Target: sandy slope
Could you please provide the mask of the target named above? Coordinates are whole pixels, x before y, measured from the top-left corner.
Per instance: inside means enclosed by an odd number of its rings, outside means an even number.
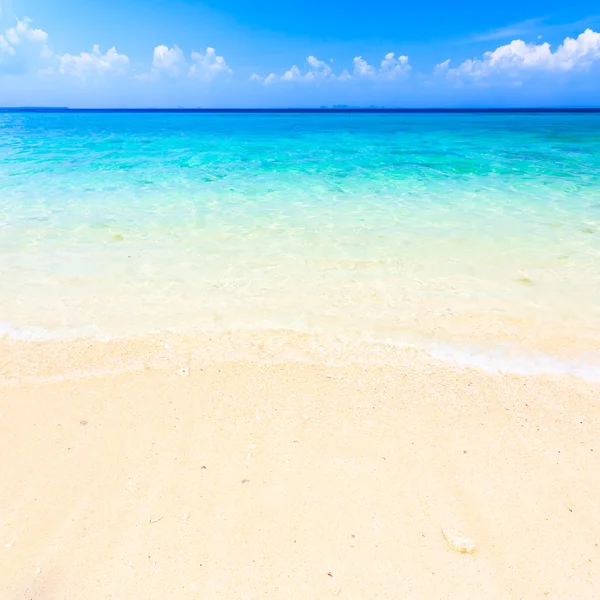
[[[240,362],[191,368],[188,376],[161,370],[5,386],[0,392],[0,598],[10,600],[236,598],[471,598],[475,599],[600,598],[600,389],[571,379],[495,376],[439,365],[435,369],[285,364],[272,366]],[[472,538],[477,547],[473,556],[452,551],[443,537],[443,527]]]

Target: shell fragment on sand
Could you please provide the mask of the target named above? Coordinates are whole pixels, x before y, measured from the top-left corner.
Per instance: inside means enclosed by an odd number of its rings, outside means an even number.
[[[163,519],[163,516],[159,516],[155,517],[151,517],[148,519],[148,523],[151,524],[157,523]]]
[[[457,552],[465,554],[472,554],[475,552],[476,546],[474,542],[471,538],[465,537],[455,531],[446,529],[441,529],[449,548]]]

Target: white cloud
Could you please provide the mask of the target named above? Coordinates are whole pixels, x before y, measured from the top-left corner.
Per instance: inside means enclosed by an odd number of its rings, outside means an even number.
[[[501,46],[484,54],[482,59],[468,59],[454,69],[449,68],[449,60],[435,66],[434,74],[446,74],[448,78],[477,80],[499,75],[511,78],[518,78],[524,75],[541,72],[552,73],[562,73],[590,67],[595,61],[600,61],[600,34],[590,29],[587,29],[575,39],[567,37],[559,47],[553,53],[550,44],[546,43],[539,44],[527,43],[521,40],[514,40],[509,44]]]
[[[302,81],[305,77],[300,72],[297,66],[294,65],[287,71],[281,76],[281,81],[291,82],[298,81]],[[308,77],[310,71],[306,76]]]
[[[40,29],[35,29],[30,26],[32,21],[27,16],[22,19],[16,19],[16,24],[0,34],[0,71],[12,72],[16,73],[25,72],[34,68],[50,53],[47,46],[48,34]]]
[[[450,67],[450,59],[447,59],[441,63],[437,64],[434,69],[434,75],[439,76],[439,75],[443,75],[447,73]]]
[[[67,53],[60,55],[55,54],[48,43],[49,37],[47,33],[41,29],[31,27],[31,18],[16,19],[16,24],[0,34],[0,71],[15,73],[23,73],[36,70],[39,75],[46,76],[60,74],[85,78],[92,75],[112,74],[124,74],[129,66],[129,58],[123,54],[119,54],[114,47],[103,54],[98,45],[94,46],[91,53],[85,52],[75,55]]]
[[[354,71],[354,75],[361,77],[374,77],[376,74],[376,69],[372,66],[367,63],[368,62],[361,57],[363,56],[358,56],[353,59]]]
[[[101,53],[99,45],[94,45],[91,53],[83,52],[77,55],[65,54],[58,56],[60,62],[58,70],[61,74],[74,76],[82,78],[95,75],[125,74],[129,66],[129,58],[123,54],[119,54],[115,47],[110,48],[105,54]]]
[[[18,45],[25,42],[38,43],[45,43],[48,38],[48,34],[44,31],[40,29],[34,29],[30,28],[31,19],[25,17],[21,20],[17,19],[17,25],[8,29],[5,34],[7,41],[14,46]]]
[[[353,59],[354,71],[355,76],[361,78],[384,79],[392,79],[400,75],[408,73],[411,69],[409,62],[408,56],[400,55],[396,58],[394,52],[389,52],[384,56],[379,69],[369,64],[362,56],[358,56]]]
[[[165,74],[172,77],[177,77],[184,71],[187,65],[184,55],[181,49],[175,44],[171,49],[164,45],[156,46],[153,53],[153,59],[152,68],[155,73]]]
[[[208,82],[219,75],[231,74],[232,72],[224,57],[217,55],[214,48],[208,47],[204,53],[192,51],[189,64],[182,50],[175,44],[172,48],[163,45],[155,47],[153,55],[152,70],[150,74],[138,76],[137,79],[144,80],[156,78],[164,75],[175,78],[186,74],[190,77],[198,78]]]
[[[396,58],[393,52],[386,54],[381,64],[381,67],[378,74],[383,77],[393,78],[398,75],[403,74],[411,70],[411,66],[409,64],[408,56],[401,55]]]
[[[557,67],[564,70],[569,70],[576,67],[587,68],[595,61],[600,59],[600,34],[590,29],[587,29],[575,39],[567,37],[559,48],[555,54]]]
[[[28,71],[36,71],[38,75],[46,77],[60,74],[72,76],[84,79],[91,76],[112,75],[126,75],[132,73],[129,57],[118,52],[114,46],[105,53],[101,52],[99,45],[94,45],[91,52],[55,54],[48,43],[48,34],[41,29],[32,28],[30,19],[26,17],[14,21],[14,25],[0,33],[0,73],[24,73]],[[218,56],[214,48],[208,47],[204,53],[192,52],[188,63],[182,50],[176,45],[169,47],[162,45],[154,48],[151,70],[145,73],[133,75],[133,79],[140,81],[157,79],[163,76],[177,77],[185,75],[209,81],[219,75],[233,73],[223,56]]]
[[[279,82],[307,82],[330,81],[347,81],[355,78],[392,79],[399,75],[410,71],[411,67],[407,56],[400,56],[396,57],[394,53],[390,52],[383,59],[379,68],[372,66],[360,56],[353,58],[353,76],[347,69],[343,69],[339,75],[334,74],[330,64],[311,55],[306,58],[307,70],[303,73],[295,64],[281,76],[273,73],[263,79],[254,73],[249,80],[261,82],[267,85]]]
[[[323,81],[346,80],[350,78],[348,71],[344,70],[339,76],[335,75],[330,64],[311,55],[306,58],[307,70],[303,73],[298,66],[294,65],[281,76],[274,73],[272,73],[263,79],[258,74],[253,74],[250,78],[251,81],[261,82],[268,85],[278,82],[289,82],[306,83]]]
[[[331,66],[324,61],[319,60],[314,56],[311,55],[306,59],[312,73],[317,74],[325,78],[331,76],[332,72]]]
[[[205,54],[193,51],[191,55],[192,64],[189,69],[188,73],[190,77],[199,77],[207,81],[209,81],[220,74],[231,74],[232,72],[224,58],[224,57],[216,55],[215,49],[211,47],[207,47]]]

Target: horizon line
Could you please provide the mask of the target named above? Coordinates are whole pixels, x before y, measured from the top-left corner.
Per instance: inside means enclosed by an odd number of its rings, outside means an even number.
[[[370,106],[366,107],[339,106],[323,107],[308,108],[294,107],[272,108],[201,108],[162,108],[146,107],[130,108],[114,107],[110,108],[60,107],[27,106],[19,107],[0,107],[0,113],[593,113],[600,112],[600,107],[560,107],[478,107],[474,108],[462,107],[441,107],[423,108],[411,107],[399,108]]]

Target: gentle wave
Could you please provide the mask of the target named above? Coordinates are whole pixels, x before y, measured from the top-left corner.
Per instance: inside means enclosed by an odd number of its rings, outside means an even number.
[[[467,347],[463,348],[437,344],[427,351],[429,355],[444,362],[463,367],[472,367],[490,373],[502,373],[522,375],[532,375],[572,376],[590,382],[600,382],[600,361],[593,362],[582,359],[575,361],[562,360],[555,357],[541,354],[530,355],[501,346],[501,347],[485,350]]]
[[[273,342],[278,348],[285,347],[292,352],[296,345],[319,349],[321,354],[312,355],[312,360],[319,358],[325,361],[328,355],[339,362],[360,360],[379,364],[387,362],[395,363],[398,356],[407,351],[418,352],[447,364],[463,368],[474,368],[490,374],[510,374],[530,376],[570,376],[592,383],[600,382],[600,357],[590,355],[568,360],[539,353],[528,353],[503,343],[487,348],[446,344],[424,340],[417,342],[407,340],[363,338],[326,334],[320,331],[304,329],[274,328],[266,322],[263,327],[239,326],[199,330],[191,334],[193,338],[212,341],[217,347],[219,339],[228,338],[228,349],[214,355],[219,357],[216,362],[240,358],[239,349],[253,344]],[[124,336],[112,337],[102,334],[94,327],[71,330],[48,330],[40,328],[21,328],[9,323],[0,323],[0,339],[11,343],[37,343],[66,342],[86,339],[92,342],[116,343],[128,340],[135,341],[140,338]],[[166,330],[152,332],[148,338],[158,340],[171,336],[175,338],[186,335],[182,331]],[[280,357],[284,360],[311,360],[311,352],[305,352],[305,348],[297,354],[284,352]]]

